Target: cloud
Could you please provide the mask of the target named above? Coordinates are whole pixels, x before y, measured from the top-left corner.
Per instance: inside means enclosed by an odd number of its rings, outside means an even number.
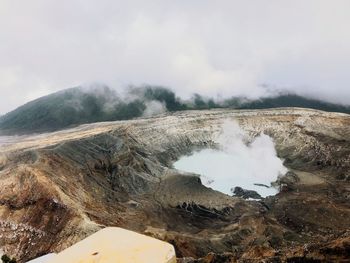
[[[227,1],[154,1],[146,3],[142,1],[87,1],[71,0],[55,1],[35,0],[31,1],[3,0],[0,4],[0,90],[2,94],[0,113],[6,112],[35,97],[65,88],[93,82],[100,82],[119,89],[130,84],[152,84],[169,86],[182,96],[189,97],[193,92],[211,96],[223,96],[242,95],[257,97],[264,95],[266,85],[280,89],[290,89],[298,93],[332,101],[349,104],[350,98],[350,77],[346,71],[350,63],[350,33],[348,27],[350,20],[347,11],[350,7],[350,2],[345,0],[328,1],[324,0],[297,1]]]

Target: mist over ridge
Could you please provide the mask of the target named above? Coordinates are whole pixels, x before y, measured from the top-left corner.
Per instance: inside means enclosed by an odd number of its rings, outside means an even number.
[[[172,112],[186,110],[200,110],[216,108],[251,109],[259,109],[283,107],[297,107],[317,109],[326,111],[337,112],[350,113],[350,107],[342,105],[334,104],[285,92],[280,92],[272,93],[271,96],[253,100],[246,97],[212,98],[195,93],[190,99],[184,99],[178,96],[173,90],[166,87],[146,85],[142,86],[129,86],[120,92],[105,85],[97,84],[77,87],[60,91],[34,100],[0,117],[0,135],[24,134],[28,133],[53,131],[81,124],[107,121],[126,120],[141,117],[149,117],[166,112]]]

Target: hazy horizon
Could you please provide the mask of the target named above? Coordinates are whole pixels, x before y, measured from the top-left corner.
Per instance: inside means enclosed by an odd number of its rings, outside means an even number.
[[[67,1],[53,2],[38,0],[28,2],[3,0],[0,4],[0,90],[2,94],[0,114],[4,114],[29,101],[62,89],[95,83],[102,83],[120,91],[128,85],[158,85],[170,88],[183,98],[188,98],[193,92],[212,97],[246,96],[250,98],[256,98],[280,91],[287,91],[325,101],[350,105],[350,74],[346,71],[350,66],[350,32],[347,27],[350,22],[350,2],[344,0],[328,1],[322,0],[298,1],[215,1],[153,1],[146,4],[142,1]]]

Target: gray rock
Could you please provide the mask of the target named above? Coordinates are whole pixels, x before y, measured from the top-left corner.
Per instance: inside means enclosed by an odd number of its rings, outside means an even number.
[[[285,175],[281,176],[278,177],[278,178],[272,185],[279,187],[281,191],[290,191],[295,189],[295,185],[300,181],[299,177],[294,172],[290,171],[288,171]]]
[[[242,197],[242,198],[246,199],[250,198],[257,199],[262,199],[262,197],[256,192],[257,191],[244,189],[240,187],[236,187],[233,189],[231,189],[231,192],[236,196]]]

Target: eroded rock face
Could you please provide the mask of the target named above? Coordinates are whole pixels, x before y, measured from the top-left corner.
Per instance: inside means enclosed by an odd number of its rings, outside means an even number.
[[[350,192],[349,172],[350,164],[350,115],[300,109],[274,109],[276,110],[246,111],[222,110],[181,112],[152,118],[129,121],[86,125],[73,129],[49,134],[17,138],[13,141],[0,146],[0,246],[7,254],[18,257],[21,262],[49,252],[58,252],[93,233],[105,226],[118,226],[150,235],[169,242],[175,246],[178,257],[199,262],[220,262],[215,259],[220,258],[226,262],[255,262],[262,259],[273,262],[300,260],[304,258],[315,260],[344,260],[349,256],[350,228]],[[181,174],[172,168],[172,164],[177,158],[198,148],[215,147],[215,138],[220,132],[222,121],[235,118],[252,139],[263,131],[275,140],[277,152],[294,175],[284,178],[291,187],[274,196],[257,201],[249,201],[223,194],[203,186],[196,175]]]

